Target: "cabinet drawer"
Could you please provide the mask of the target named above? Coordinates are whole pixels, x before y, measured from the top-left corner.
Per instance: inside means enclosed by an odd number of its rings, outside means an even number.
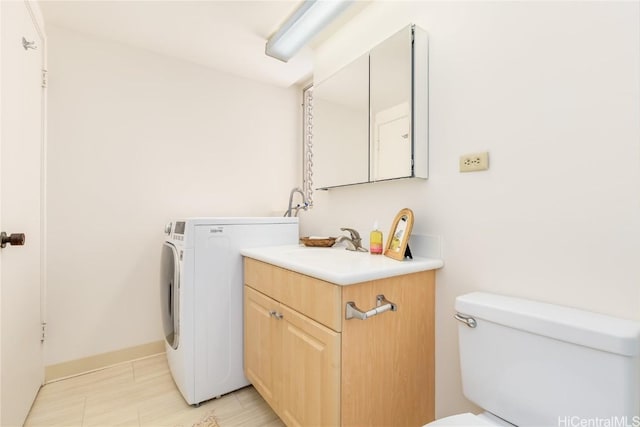
[[[278,301],[281,301],[281,295],[284,288],[283,284],[287,282],[287,274],[290,271],[259,261],[244,257],[244,283],[254,289]]]
[[[336,331],[341,332],[342,325],[341,287],[327,282],[249,258],[245,258],[245,284],[279,301],[293,309]]]

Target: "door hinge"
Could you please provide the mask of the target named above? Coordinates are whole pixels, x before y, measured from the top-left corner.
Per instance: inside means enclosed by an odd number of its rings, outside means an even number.
[[[48,70],[44,69],[42,69],[42,82],[41,87],[43,88],[47,88],[48,84],[48,79],[47,81],[48,75]]]
[[[45,341],[46,333],[46,325],[48,325],[44,322],[42,322],[41,325],[41,342],[43,342]]]

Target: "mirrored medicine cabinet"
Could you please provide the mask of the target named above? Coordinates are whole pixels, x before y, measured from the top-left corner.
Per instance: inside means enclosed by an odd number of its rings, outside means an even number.
[[[404,178],[428,178],[428,49],[426,32],[410,24],[328,78],[314,85],[313,96],[313,121],[314,183],[318,189]]]

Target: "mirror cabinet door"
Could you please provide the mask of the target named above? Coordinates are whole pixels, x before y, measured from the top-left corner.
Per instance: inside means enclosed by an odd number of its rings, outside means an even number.
[[[414,26],[409,25],[327,79],[315,85],[313,103],[314,181],[319,189],[377,181],[413,177],[428,178],[428,42],[426,32]]]
[[[314,164],[318,166],[314,170],[314,180],[318,188],[324,188],[369,182],[369,55],[364,55],[324,81],[314,85],[313,100],[314,122],[313,126],[314,154]]]
[[[378,45],[370,53],[370,180],[375,181],[408,177],[413,177],[412,164],[413,156],[412,113],[412,30],[410,25]]]

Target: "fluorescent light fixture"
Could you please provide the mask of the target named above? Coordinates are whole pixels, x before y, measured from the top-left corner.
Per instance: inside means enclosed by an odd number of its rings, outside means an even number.
[[[352,1],[340,0],[305,0],[303,3],[293,14],[267,42],[265,52],[269,56],[273,57],[285,62],[292,58],[301,48],[349,6],[351,5]]]

